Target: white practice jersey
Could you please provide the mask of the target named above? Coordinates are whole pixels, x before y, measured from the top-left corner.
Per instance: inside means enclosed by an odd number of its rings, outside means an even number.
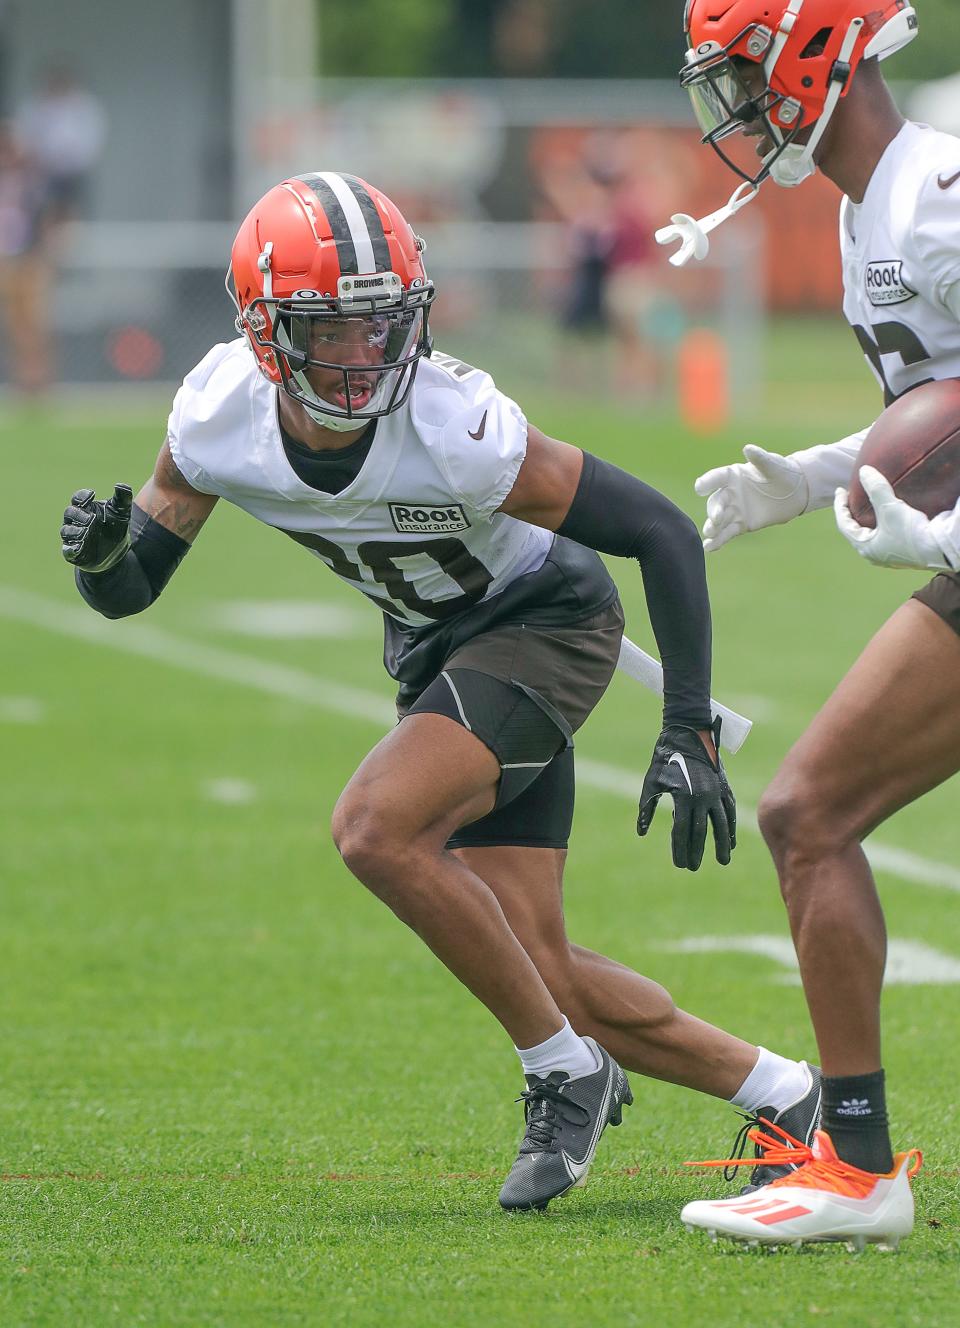
[[[541,568],[555,539],[551,533],[496,511],[512,488],[526,451],[527,423],[520,408],[498,390],[489,375],[441,355],[423,361],[404,407],[377,421],[373,442],[360,472],[349,486],[333,496],[299,480],[285,454],[277,414],[277,389],[261,373],[244,338],[214,348],[186,378],[175,399],[169,422],[168,441],[175,464],[190,484],[201,492],[220,496],[301,543],[398,622],[412,626],[439,622],[495,596],[517,578]]]
[[[960,322],[945,300],[950,292],[952,309],[957,310],[960,279],[960,139],[909,121],[883,154],[860,205],[842,200],[840,226],[844,289],[844,313],[884,391],[886,404],[927,380],[960,377]]]

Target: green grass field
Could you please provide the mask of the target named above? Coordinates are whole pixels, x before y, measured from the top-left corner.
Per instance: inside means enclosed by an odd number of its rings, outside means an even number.
[[[6,494],[0,603],[0,741],[2,745],[3,1052],[0,1094],[0,1325],[273,1325],[712,1324],[946,1325],[960,1323],[960,1166],[956,990],[949,981],[889,986],[884,1004],[895,1142],[925,1148],[916,1233],[897,1257],[827,1248],[767,1257],[685,1235],[676,1215],[684,1199],[718,1189],[717,1175],[682,1171],[683,1159],[725,1155],[739,1121],[726,1105],[634,1076],[635,1107],[603,1141],[589,1186],[537,1216],[505,1218],[495,1199],[521,1130],[518,1066],[508,1041],[488,1015],[342,867],[327,834],[330,808],[359,759],[388,726],[391,690],[380,664],[376,614],[304,553],[235,512],[220,508],[162,600],[146,617],[108,625],[82,606],[57,549],[60,512],[74,487],[144,479],[162,436],[164,416],[59,406],[0,424]],[[746,811],[734,865],[681,875],[671,870],[665,813],[648,842],[635,839],[633,796],[659,726],[655,699],[620,678],[577,742],[584,769],[566,886],[571,934],[663,981],[686,1008],[787,1054],[815,1054],[801,993],[782,963],[758,953],[677,953],[683,940],[788,935],[770,864],[748,814],[781,757],[872,631],[921,578],[867,568],[843,545],[826,513],[740,542],[710,561],[716,628],[715,693],[758,716],[755,732],[729,773]],[[893,939],[931,947],[960,973],[957,789],[942,788],[883,828],[880,882]],[[744,437],[695,440],[669,424],[546,399],[528,406],[539,425],[625,464],[696,513],[691,477],[732,454]],[[767,408],[748,437],[784,449],[826,440],[869,420],[873,397],[830,374],[826,397],[793,388],[786,419]],[[269,600],[317,602],[342,615],[340,637],[261,638],[239,631],[224,606]],[[649,645],[637,568],[617,567],[633,637]]]

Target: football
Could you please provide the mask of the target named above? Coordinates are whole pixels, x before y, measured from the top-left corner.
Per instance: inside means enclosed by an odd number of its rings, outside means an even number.
[[[855,474],[850,485],[848,504],[851,514],[860,525],[873,529],[876,523],[874,512],[859,480],[859,467],[870,464],[887,478],[898,497],[930,517],[952,509],[960,496],[960,379],[947,379],[923,384],[898,399],[883,413],[868,434],[860,453]]]

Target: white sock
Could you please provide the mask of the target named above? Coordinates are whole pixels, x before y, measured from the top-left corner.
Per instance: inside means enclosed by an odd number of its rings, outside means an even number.
[[[748,1112],[754,1112],[764,1108],[774,1108],[778,1113],[799,1100],[809,1090],[810,1084],[809,1070],[804,1062],[798,1062],[784,1058],[759,1046],[757,1063],[738,1091],[730,1100],[731,1104]]]
[[[565,1017],[563,1027],[555,1034],[540,1044],[528,1049],[516,1048],[525,1074],[546,1078],[552,1071],[563,1070],[572,1080],[593,1073],[600,1067],[600,1062],[589,1045],[574,1031]]]

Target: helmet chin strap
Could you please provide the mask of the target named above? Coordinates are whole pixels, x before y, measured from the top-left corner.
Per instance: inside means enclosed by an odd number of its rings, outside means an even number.
[[[847,77],[834,79],[828,90],[823,111],[813,127],[806,145],[792,144],[784,149],[770,164],[770,176],[778,186],[789,188],[796,187],[816,172],[816,167],[814,159],[815,153],[827,129],[849,79],[849,70]],[[837,65],[843,65],[848,63],[864,25],[864,18],[858,17],[851,21],[844,38],[838,58]]]
[[[300,398],[291,398],[300,404],[313,421],[322,427],[338,433],[355,431],[369,424],[371,419],[349,418],[337,415],[329,414],[315,407],[309,405]]]

